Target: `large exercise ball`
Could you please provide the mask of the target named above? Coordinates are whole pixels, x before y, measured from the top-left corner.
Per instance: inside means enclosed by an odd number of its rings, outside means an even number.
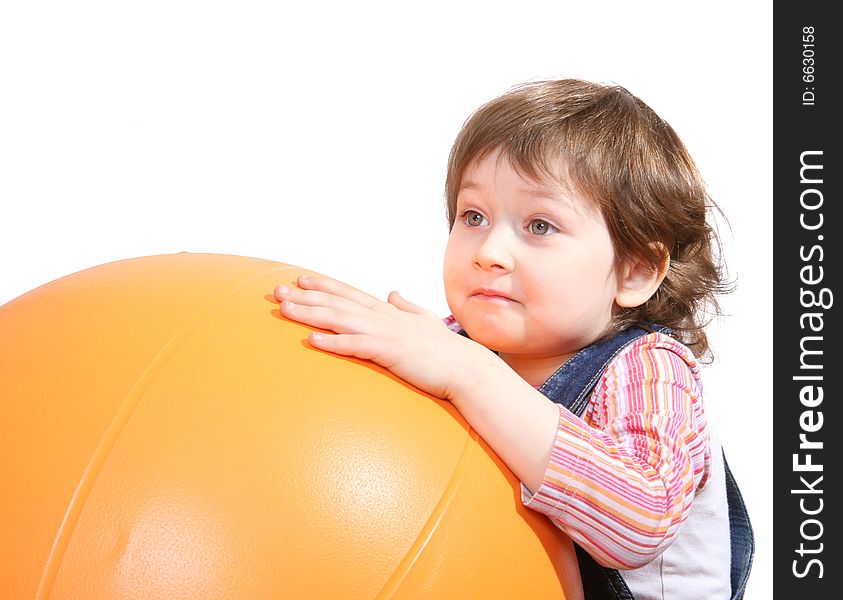
[[[0,307],[0,595],[4,599],[315,599],[579,598],[580,586],[572,543],[540,515],[522,507],[516,480],[448,403],[431,398],[370,363],[338,357],[306,347],[307,328],[281,318],[271,295],[275,284],[293,282],[302,269],[270,261],[225,255],[183,253],[125,260],[85,270],[44,285]]]

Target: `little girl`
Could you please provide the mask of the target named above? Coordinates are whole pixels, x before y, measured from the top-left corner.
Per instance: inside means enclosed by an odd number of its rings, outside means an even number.
[[[275,293],[285,317],[335,333],[310,333],[309,342],[317,349],[372,360],[424,391],[450,401],[520,479],[524,504],[546,515],[576,542],[587,597],[714,600],[742,596],[746,573],[732,574],[726,480],[722,451],[712,443],[704,411],[698,359],[709,352],[701,313],[725,287],[714,255],[716,236],[706,220],[709,197],[690,157],[671,127],[626,89],[575,80],[559,80],[522,85],[478,109],[464,125],[452,148],[447,173],[447,209],[451,230],[444,261],[445,292],[452,315],[444,321],[392,292],[386,303],[327,277],[300,277],[295,288],[279,286]]]

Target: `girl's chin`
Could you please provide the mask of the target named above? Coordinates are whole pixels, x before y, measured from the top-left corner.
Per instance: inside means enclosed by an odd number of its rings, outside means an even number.
[[[519,341],[512,334],[512,330],[502,330],[498,327],[488,326],[480,326],[462,325],[471,339],[492,350],[498,352],[517,352],[520,346]]]

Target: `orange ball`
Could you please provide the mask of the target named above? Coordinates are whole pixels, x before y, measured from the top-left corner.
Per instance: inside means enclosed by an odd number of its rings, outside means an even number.
[[[249,598],[431,598],[580,598],[580,582],[572,543],[544,517],[521,506],[518,482],[448,403],[426,396],[371,363],[337,357],[306,347],[307,328],[281,318],[271,294],[275,284],[293,282],[302,269],[274,262],[237,256],[181,253],[119,261],[79,272],[36,289],[0,307],[0,585],[4,598],[100,599]]]

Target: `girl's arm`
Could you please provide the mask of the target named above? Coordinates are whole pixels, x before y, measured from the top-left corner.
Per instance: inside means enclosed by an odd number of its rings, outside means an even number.
[[[323,276],[303,276],[297,282],[298,288],[279,286],[275,291],[283,316],[330,332],[314,332],[309,335],[310,344],[320,350],[372,360],[411,384],[432,395],[452,402],[469,424],[490,446],[524,484],[531,490],[537,489],[542,482],[556,434],[559,417],[558,407],[522,379],[489,349],[449,330],[438,316],[405,300],[394,291],[385,302],[337,281]]]

